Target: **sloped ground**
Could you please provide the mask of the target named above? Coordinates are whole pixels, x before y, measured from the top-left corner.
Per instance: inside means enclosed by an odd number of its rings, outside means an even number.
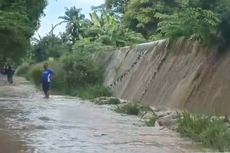
[[[111,88],[115,96],[119,98],[134,101],[138,101],[162,109],[171,109],[175,110],[182,109],[186,109],[195,112],[207,113],[217,115],[230,115],[230,105],[229,101],[230,97],[230,52],[225,51],[220,54],[216,48],[207,48],[196,42],[189,40],[181,39],[169,45],[167,41],[163,40],[142,44],[136,46],[121,48],[111,52],[100,53],[94,57],[95,61],[99,61],[106,66],[105,76],[106,76],[105,84]]]

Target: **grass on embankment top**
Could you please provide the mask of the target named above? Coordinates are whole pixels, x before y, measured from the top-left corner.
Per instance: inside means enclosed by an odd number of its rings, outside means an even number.
[[[215,149],[217,149],[222,152],[230,151],[230,127],[229,129],[230,124],[223,119],[205,116],[203,115],[197,115],[191,114],[187,112],[183,112],[178,115],[178,120],[179,124],[178,131],[184,135],[192,138],[193,140],[201,142],[206,145]]]

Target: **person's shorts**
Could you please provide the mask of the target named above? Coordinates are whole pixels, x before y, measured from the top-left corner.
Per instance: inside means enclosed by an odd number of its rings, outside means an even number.
[[[42,86],[44,92],[46,92],[50,90],[50,83],[43,83]]]

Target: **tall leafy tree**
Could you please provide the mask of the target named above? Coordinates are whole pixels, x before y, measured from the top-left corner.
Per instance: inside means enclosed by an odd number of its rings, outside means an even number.
[[[225,47],[229,46],[230,40],[230,1],[228,0],[177,0],[178,4],[178,8],[170,15],[165,12],[156,15],[154,15],[160,19],[160,22],[158,30],[164,35],[168,37],[188,36],[192,36],[206,42],[212,42],[219,43],[220,46]]]
[[[27,47],[29,46],[30,37],[32,36],[34,32],[39,26],[39,17],[43,14],[43,10],[48,2],[45,0],[2,0],[0,4],[0,47],[1,45],[0,51],[1,55],[0,56],[3,58],[10,58],[17,61],[26,54]]]
[[[123,19],[125,25],[129,28],[135,31],[142,33],[144,37],[148,39],[152,34],[156,33],[157,26],[159,21],[155,16],[155,14],[159,12],[163,12],[169,14],[173,12],[177,5],[176,1],[172,0],[130,0],[128,3],[127,8],[126,6],[125,11]]]
[[[50,57],[55,58],[59,58],[63,53],[68,51],[69,47],[70,46],[66,43],[60,38],[52,34],[53,35],[48,35],[42,38],[36,39],[34,39],[33,44],[32,50],[33,56],[33,60],[36,62],[40,62],[46,60]]]
[[[113,16],[108,12],[102,12],[98,13],[94,12],[90,14],[91,19],[91,23],[89,28],[85,29],[85,33],[89,35],[85,35],[85,37],[89,38],[91,41],[95,41],[100,42],[105,45],[116,46],[120,47],[121,46],[129,45],[136,42],[143,42],[144,39],[143,38],[140,33],[137,33],[127,28],[121,24],[121,22],[116,19],[117,18]]]
[[[230,27],[229,29],[230,25],[230,1],[228,0],[219,0],[215,8],[214,7],[214,11],[217,15],[221,21],[220,25],[219,23],[218,32],[219,32],[218,39],[220,43],[220,45],[223,45],[225,47],[229,47],[230,43]]]
[[[125,9],[127,5],[130,0],[106,0],[105,3],[105,5],[107,9],[112,11],[112,12],[120,14],[124,14],[125,10]]]
[[[70,8],[66,8],[65,15],[65,16],[58,17],[63,20],[63,22],[67,23],[66,28],[66,32],[69,36],[70,37],[70,41],[74,44],[76,40],[79,40],[80,36],[81,32],[82,34],[82,29],[85,22],[86,21],[85,16],[86,15],[81,14],[81,9],[77,9],[76,7],[72,7]]]
[[[192,37],[203,42],[207,44],[209,44],[215,41],[216,39],[217,32],[217,28],[220,22],[220,21],[216,15],[216,14],[211,11],[207,10],[204,10],[200,8],[184,8],[177,10],[174,14],[170,15],[160,14],[155,15],[161,20],[159,23],[158,31],[165,37],[174,39],[180,37],[184,36],[188,38]]]

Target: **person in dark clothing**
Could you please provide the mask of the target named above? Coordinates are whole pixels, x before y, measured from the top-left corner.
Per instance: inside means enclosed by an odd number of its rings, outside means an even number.
[[[2,74],[5,75],[6,75],[7,66],[5,65],[4,65],[2,70]]]
[[[7,76],[7,81],[11,84],[13,84],[13,79],[14,71],[11,66],[9,66],[5,69],[5,73]]]
[[[50,91],[51,78],[54,74],[52,70],[48,68],[48,63],[45,63],[44,66],[44,71],[42,73],[41,79],[43,91],[45,95],[44,99],[45,98],[49,98],[49,93],[50,95],[49,91]]]

